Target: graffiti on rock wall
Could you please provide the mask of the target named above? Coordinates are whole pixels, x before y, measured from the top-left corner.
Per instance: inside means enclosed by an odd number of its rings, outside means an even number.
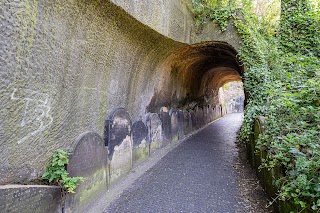
[[[31,137],[45,130],[53,121],[51,114],[50,116],[51,106],[49,100],[49,95],[45,93],[41,93],[37,91],[29,90],[27,89],[19,91],[16,87],[11,94],[11,100],[14,101],[23,100],[24,104],[24,108],[23,113],[20,124],[20,128],[29,127],[33,130],[27,133],[27,135],[17,141],[17,144],[21,144]]]

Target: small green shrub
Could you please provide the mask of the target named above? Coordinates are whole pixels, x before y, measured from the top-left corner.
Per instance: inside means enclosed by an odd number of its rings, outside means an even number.
[[[75,191],[74,191],[78,185],[78,181],[82,181],[85,179],[82,177],[68,177],[69,174],[66,170],[66,166],[69,162],[68,155],[69,157],[69,153],[59,149],[54,154],[52,160],[47,167],[46,172],[42,175],[42,179],[46,180],[50,183],[54,183],[58,185],[64,190],[65,190],[70,193],[75,193]]]

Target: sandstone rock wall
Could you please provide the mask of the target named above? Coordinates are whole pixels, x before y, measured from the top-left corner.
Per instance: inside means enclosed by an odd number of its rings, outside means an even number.
[[[187,43],[191,42],[192,33],[194,30],[194,26],[193,15],[191,11],[192,3],[191,5],[191,0],[166,0],[148,1],[148,3],[144,0],[112,0],[115,4],[121,7],[140,22],[150,27],[159,33],[167,37],[180,42]]]
[[[13,183],[23,183],[40,177],[52,155],[58,149],[74,148],[76,137],[84,132],[93,131],[102,136],[104,132],[104,123],[111,111],[119,107],[126,108],[130,114],[133,122],[137,121],[148,112],[158,112],[160,106],[172,106],[173,101],[177,107],[181,100],[189,101],[188,94],[195,100],[200,96],[206,96],[196,91],[201,88],[202,76],[212,67],[222,66],[221,60],[235,70],[231,77],[238,78],[240,71],[232,47],[223,43],[210,43],[208,49],[205,44],[190,46],[193,42],[212,40],[212,36],[198,38],[194,34],[193,20],[189,0],[135,1],[115,0],[65,0],[61,1],[39,0],[23,0],[19,1],[1,1],[0,6],[0,101],[1,105],[0,116],[0,184]],[[218,88],[210,87],[211,92],[207,97],[212,99]],[[219,71],[217,75],[225,75]],[[219,54],[220,49],[225,52]],[[207,102],[214,105],[214,101]]]
[[[1,9],[0,52],[0,100],[1,104],[0,119],[0,184],[25,182],[38,177],[42,173],[46,163],[54,151],[60,148],[65,149],[69,147],[73,147],[75,138],[81,133],[87,131],[95,131],[102,135],[104,122],[110,110],[119,107],[126,107],[134,118],[145,113],[145,109],[152,96],[159,77],[157,67],[175,48],[185,45],[174,41],[158,33],[134,19],[119,7],[108,1],[89,0],[65,1],[55,1],[43,0],[35,1],[23,0],[21,1],[7,1],[0,4]],[[164,25],[163,30],[170,33],[169,25]],[[182,29],[186,23],[181,24]]]

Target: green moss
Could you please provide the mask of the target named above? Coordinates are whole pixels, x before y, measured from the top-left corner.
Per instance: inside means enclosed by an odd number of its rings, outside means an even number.
[[[37,8],[38,2],[35,0],[33,0],[32,4],[30,1],[26,1],[22,3],[23,7],[17,12],[17,21],[18,21],[17,25],[20,25],[19,45],[18,47],[16,61],[16,67],[15,78],[17,77],[21,77],[20,75],[25,76],[21,73],[28,70],[28,67],[24,67],[22,70],[21,63],[21,58],[24,57],[29,58],[35,35],[35,31],[37,20]]]
[[[147,145],[144,147],[134,147],[133,150],[133,161],[136,162],[142,159],[144,159],[148,157],[149,155],[149,146]]]
[[[131,171],[132,165],[132,156],[130,153],[130,158],[129,160],[129,156],[125,156],[123,155],[119,158],[115,158],[115,155],[113,155],[113,159],[111,160],[110,165],[109,184],[110,182],[109,186],[112,186],[124,177]]]
[[[88,204],[92,200],[97,198],[97,194],[99,194],[107,190],[107,173],[106,169],[101,169],[92,174],[82,183],[81,184],[81,189],[76,196],[80,197],[79,198],[79,204],[80,206],[84,206]],[[90,181],[89,183],[90,187],[86,187],[86,181]]]
[[[249,148],[248,153],[250,159],[254,156],[253,165],[257,172],[261,184],[266,191],[269,197],[276,198],[278,194],[279,188],[276,184],[277,180],[282,177],[282,168],[278,167],[270,168],[263,167],[262,165],[267,158],[268,154],[267,150],[260,146],[256,147],[260,134],[264,134],[263,125],[262,121],[256,118],[254,125],[254,136],[252,136],[249,144]],[[308,212],[307,210],[303,210],[297,205],[292,202],[292,200],[288,200],[284,202],[276,200],[273,204],[279,212],[283,213],[300,212]]]
[[[161,143],[156,141],[155,141],[151,143],[150,146],[150,152],[154,152],[156,150],[160,149],[161,147]],[[151,154],[153,153],[149,153]]]
[[[179,140],[178,135],[176,135],[172,138],[172,142],[177,142]]]

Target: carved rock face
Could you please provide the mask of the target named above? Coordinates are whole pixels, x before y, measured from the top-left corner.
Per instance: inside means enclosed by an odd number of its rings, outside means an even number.
[[[228,82],[235,81],[241,81],[241,76],[243,73],[243,68],[237,58],[237,51],[231,46],[224,42],[207,42],[203,43],[182,47],[172,53],[166,60],[162,67],[162,77],[159,82],[155,93],[148,107],[149,111],[155,111],[162,106],[175,106],[187,108],[193,108],[192,104],[201,106],[214,105],[218,105],[218,94],[219,88]]]

